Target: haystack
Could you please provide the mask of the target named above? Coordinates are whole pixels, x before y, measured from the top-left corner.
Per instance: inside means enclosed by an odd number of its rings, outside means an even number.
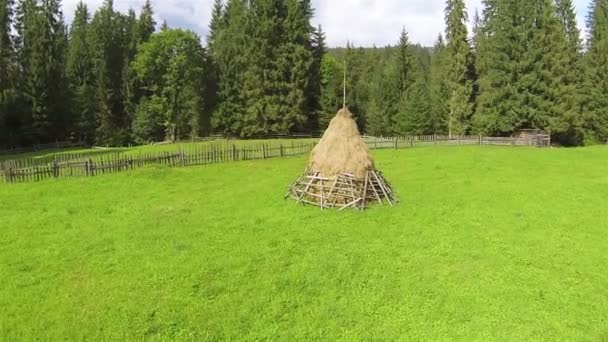
[[[351,208],[361,210],[373,203],[394,205],[397,201],[391,187],[380,171],[375,169],[372,157],[367,146],[361,137],[356,123],[350,111],[345,106],[330,123],[328,128],[320,141],[311,153],[309,165],[301,175],[290,188],[286,197],[291,197],[299,203],[315,205],[323,209],[334,208],[344,209]]]

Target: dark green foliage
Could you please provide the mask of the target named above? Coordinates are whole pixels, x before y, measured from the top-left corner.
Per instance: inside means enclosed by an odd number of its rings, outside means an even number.
[[[14,4],[12,0],[2,0],[0,3],[0,146],[7,145],[14,142],[15,136],[8,136],[11,131],[11,123],[14,119],[10,113],[14,110],[15,100],[17,95],[15,90],[16,60],[14,42],[14,37],[12,33],[13,9]]]
[[[309,82],[306,90],[308,119],[308,130],[313,131],[317,131],[321,128],[319,124],[319,118],[323,110],[321,103],[322,95],[322,77],[321,70],[323,59],[327,52],[326,38],[321,26],[312,31],[312,39],[311,44],[313,61],[312,62],[309,73]]]
[[[218,87],[218,105],[213,118],[214,131],[228,135],[236,135],[244,137],[264,136],[270,134],[284,134],[314,126],[316,121],[313,111],[318,107],[318,92],[314,90],[319,68],[319,50],[325,49],[320,40],[315,46],[312,41],[313,29],[310,24],[312,13],[310,2],[299,0],[262,0],[254,2],[244,2],[240,0],[230,0],[224,11],[217,1],[211,25],[210,42],[210,53],[216,72]]]
[[[323,55],[321,63],[320,74],[320,81],[321,91],[319,121],[319,126],[320,130],[324,130],[336,113],[343,105],[343,77],[344,69],[342,64],[332,55]]]
[[[247,68],[248,58],[246,51],[250,42],[246,32],[248,17],[247,9],[242,0],[229,0],[223,13],[221,23],[212,31],[210,53],[217,75],[218,99],[219,103],[213,115],[212,124],[214,131],[225,135],[239,135],[242,118],[245,110],[245,95],[242,90],[244,74]]]
[[[154,13],[152,7],[150,0],[146,0],[140,14],[139,20],[136,25],[137,25],[137,36],[138,38],[137,43],[142,43],[148,41],[153,33],[155,32],[156,23],[153,18]]]
[[[67,42],[67,36],[60,7],[59,0],[46,0],[39,3],[29,0],[23,0],[19,7],[17,31],[20,36],[19,43],[22,75],[21,91],[23,92],[25,103],[24,111],[29,114],[22,118],[23,129],[28,131],[35,142],[46,142],[66,139],[71,129],[71,119],[68,114],[68,106],[67,81],[65,73],[65,65]]]
[[[411,82],[406,89],[404,95],[401,99],[395,120],[394,133],[401,136],[406,135],[423,135],[433,133],[432,126],[432,118],[431,95],[429,87],[429,78],[430,56],[426,53],[419,53],[411,66]]]
[[[328,50],[322,28],[310,26],[314,12],[311,0],[214,0],[206,50],[188,32],[171,30],[166,24],[158,35],[151,0],[146,0],[138,17],[132,10],[124,14],[114,10],[113,1],[108,0],[91,16],[83,2],[79,3],[68,35],[58,0],[4,0],[0,2],[0,147],[69,139],[111,145],[212,134],[246,137],[322,131],[345,101],[357,119],[361,132],[373,135],[466,134],[509,135],[520,129],[537,128],[551,131],[554,141],[567,146],[608,141],[608,0],[593,0],[588,20],[589,41],[583,50],[572,0],[483,0],[483,12],[473,19],[473,37],[469,41],[464,0],[446,0],[445,20],[447,25],[445,40],[440,36],[434,48],[425,48],[411,43],[404,29],[397,46],[362,48],[349,45]],[[146,59],[155,54],[158,60]]]
[[[71,91],[73,95],[72,102],[73,107],[72,109],[75,133],[78,138],[90,143],[94,142],[95,124],[95,100],[94,93],[95,87],[92,53],[89,44],[89,21],[90,17],[87,6],[81,1],[77,6],[69,36],[69,46],[67,64],[67,72],[71,87]]]
[[[429,94],[431,102],[431,132],[438,134],[448,134],[449,131],[447,121],[449,117],[449,108],[446,100],[448,97],[448,87],[446,77],[446,60],[445,43],[441,34],[438,39],[434,47],[431,59],[431,66],[429,82]]]
[[[133,127],[137,141],[141,142],[157,140],[159,120],[164,131],[164,139],[173,141],[194,136],[198,136],[208,131],[208,115],[203,110],[203,102],[204,86],[202,82],[204,77],[205,53],[200,44],[200,38],[191,31],[167,29],[151,36],[149,41],[140,46],[132,67],[139,83],[145,91],[151,94],[148,99],[144,99],[140,104],[136,112],[136,117]]]
[[[153,95],[149,97],[143,98],[137,107],[132,128],[135,143],[143,144],[158,141],[162,141],[165,137],[165,121],[164,114],[166,110],[166,104],[164,100],[156,95]]]
[[[590,13],[588,19],[588,25],[589,37],[587,49],[588,49],[585,59],[585,75],[584,87],[585,91],[584,102],[584,124],[587,134],[586,138],[590,141],[595,141],[605,143],[608,139],[608,29],[608,0],[593,0]]]
[[[448,115],[447,120],[448,132],[450,136],[454,134],[459,135],[466,134],[469,129],[470,125],[469,121],[472,113],[472,104],[471,100],[473,89],[473,81],[470,77],[471,49],[468,42],[467,21],[466,9],[463,0],[447,0],[447,4],[445,12],[446,16],[446,38],[447,42],[445,50],[446,59],[443,66],[446,78],[446,97]]]

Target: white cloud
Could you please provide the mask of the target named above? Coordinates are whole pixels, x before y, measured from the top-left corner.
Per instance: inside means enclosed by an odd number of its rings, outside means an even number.
[[[314,24],[322,25],[327,35],[329,46],[343,46],[348,41],[365,46],[395,44],[403,27],[409,32],[411,42],[431,46],[440,32],[444,30],[443,12],[445,0],[313,0],[315,11]],[[192,29],[204,37],[208,30],[213,0],[153,0],[157,21],[167,20],[170,26]],[[138,12],[145,0],[114,0],[116,10],[125,11],[132,7]],[[589,0],[576,0],[580,28],[584,27],[584,18]],[[64,11],[67,19],[71,19],[78,0],[64,0]],[[481,0],[465,0],[472,19],[476,8],[482,9]],[[104,0],[85,0],[93,12]]]

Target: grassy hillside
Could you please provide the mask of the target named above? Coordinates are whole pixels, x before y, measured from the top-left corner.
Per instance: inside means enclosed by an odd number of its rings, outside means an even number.
[[[234,145],[238,147],[255,147],[264,144],[268,146],[276,146],[279,144],[287,145],[292,144],[303,144],[317,141],[320,139],[305,138],[301,139],[290,139],[236,140],[221,139],[195,142],[185,142],[148,145],[120,148],[97,148],[93,149],[89,148],[55,149],[46,150],[28,153],[0,155],[0,161],[31,159],[42,161],[51,161],[56,157],[71,158],[75,159],[98,155],[132,155],[136,156],[143,153],[156,153],[186,151],[190,152],[214,145],[223,147],[227,145]]]
[[[290,183],[304,169],[306,158],[277,159],[178,169],[154,168],[87,179],[63,179],[38,183],[0,186],[0,317],[0,340],[128,339],[293,339],[528,340],[597,340],[608,337],[608,152],[608,148],[558,149],[448,147],[376,152],[376,161],[403,200],[396,208],[377,207],[365,212],[324,212],[281,199]]]

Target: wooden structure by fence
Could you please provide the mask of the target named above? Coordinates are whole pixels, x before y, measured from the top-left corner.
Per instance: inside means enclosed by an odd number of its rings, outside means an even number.
[[[196,146],[188,151],[180,150],[173,152],[163,152],[132,154],[127,153],[101,154],[84,155],[80,154],[58,154],[49,158],[37,159],[22,159],[0,162],[0,176],[8,183],[39,181],[49,178],[70,177],[88,177],[125,171],[152,165],[179,167],[214,164],[228,162],[304,155],[310,153],[316,144],[315,142],[294,142],[290,144],[258,144],[250,146],[242,146],[223,144],[212,144],[204,146]],[[370,149],[398,149],[428,146],[485,145],[513,146],[527,146],[546,147],[550,146],[550,141],[540,140],[536,137],[514,138],[472,136],[450,137],[430,135],[424,136],[389,138],[363,136],[364,140]]]

